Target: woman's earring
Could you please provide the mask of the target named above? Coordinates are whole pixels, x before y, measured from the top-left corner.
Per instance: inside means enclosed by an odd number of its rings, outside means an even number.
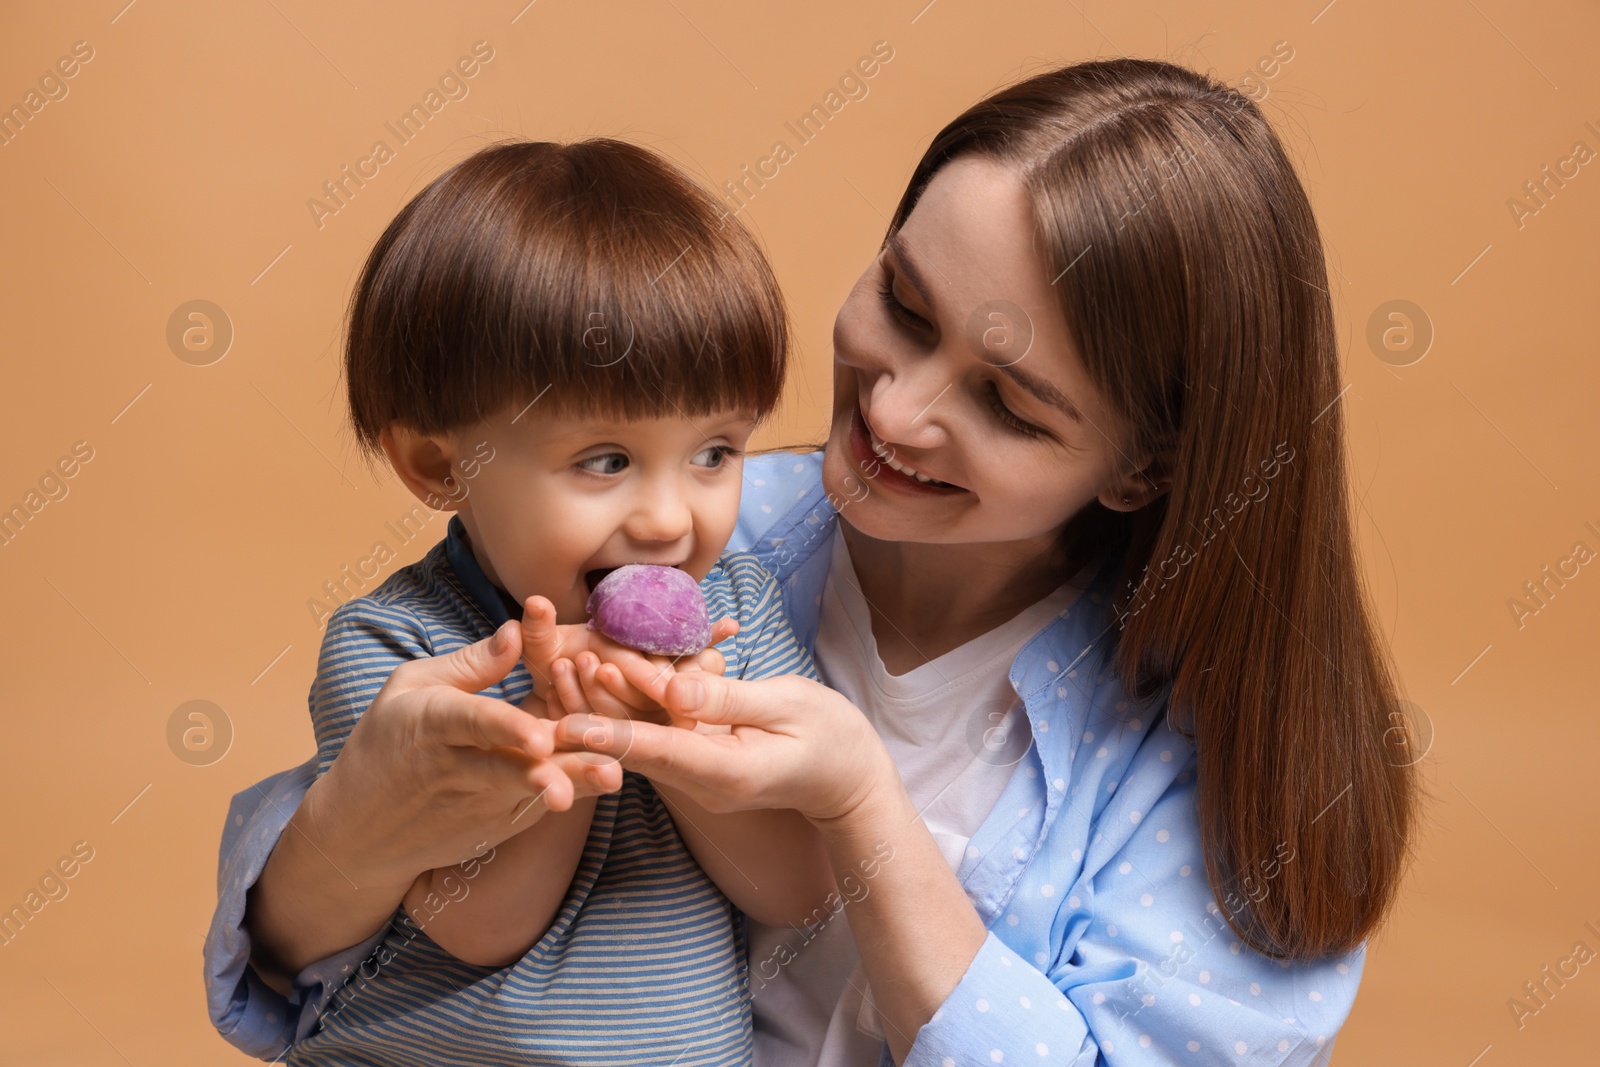
[[[1127,496],[1124,496],[1122,502],[1125,505],[1129,505],[1131,502],[1131,498]]]

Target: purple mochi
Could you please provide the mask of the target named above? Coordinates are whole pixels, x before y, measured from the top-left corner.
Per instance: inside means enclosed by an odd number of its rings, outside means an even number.
[[[711,626],[705,602],[696,580],[682,570],[668,566],[629,564],[613,570],[597,583],[585,606],[590,615],[588,626],[619,643],[646,653],[671,656],[688,656],[703,650],[711,640]]]

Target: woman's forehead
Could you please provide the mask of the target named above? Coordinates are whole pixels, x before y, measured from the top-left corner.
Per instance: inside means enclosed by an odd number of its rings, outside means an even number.
[[[1027,188],[1012,170],[985,157],[954,159],[935,174],[900,230],[885,245],[892,264],[944,323],[962,323],[976,357],[1020,373],[1030,380],[1022,385],[1068,413],[1104,426],[1110,421],[1071,340],[1056,286],[1069,283],[1066,277],[1050,278],[1038,247],[1035,208]],[[1024,340],[1010,353],[989,343],[996,339],[1020,336]],[[1052,398],[1071,398],[1057,404]]]

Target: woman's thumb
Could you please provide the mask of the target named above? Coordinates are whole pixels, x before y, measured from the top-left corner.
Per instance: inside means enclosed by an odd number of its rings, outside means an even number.
[[[779,716],[779,705],[783,696],[766,681],[749,682],[702,671],[676,673],[668,682],[664,704],[669,711],[704,723],[763,725]]]
[[[521,644],[519,625],[515,620],[508,620],[489,637],[446,654],[409,661],[397,668],[395,673],[406,672],[404,681],[407,688],[423,688],[431,686],[448,686],[473,694],[503,679],[518,662]]]

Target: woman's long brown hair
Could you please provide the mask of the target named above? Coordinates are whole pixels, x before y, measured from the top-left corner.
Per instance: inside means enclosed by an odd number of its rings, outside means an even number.
[[[1111,663],[1130,696],[1145,701],[1166,692],[1169,723],[1196,742],[1199,805],[1208,879],[1217,897],[1250,901],[1242,911],[1223,911],[1239,937],[1265,955],[1304,960],[1353,949],[1373,932],[1396,897],[1419,807],[1414,752],[1388,655],[1361,579],[1346,472],[1339,355],[1321,239],[1308,199],[1276,134],[1250,99],[1214,79],[1162,61],[1122,59],[1081,63],[1030,78],[983,99],[940,131],[923,157],[889,227],[898,231],[936,170],[955,157],[979,155],[1011,168],[1032,193],[1039,246],[1085,369],[1127,428],[1126,454],[1157,457],[1146,475],[1171,478],[1171,490],[1132,514],[1090,503],[1062,532],[1069,559],[1084,560],[1111,549],[1122,555]]]

